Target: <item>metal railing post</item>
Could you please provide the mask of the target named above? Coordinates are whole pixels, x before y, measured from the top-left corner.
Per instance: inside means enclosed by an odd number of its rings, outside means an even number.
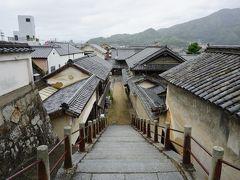
[[[154,143],[158,143],[158,120],[154,120]]]
[[[223,148],[218,146],[214,146],[212,152],[212,156],[211,167],[208,180],[220,180],[222,167],[222,163],[221,161],[223,158],[224,153],[224,149]]]
[[[143,134],[146,134],[146,119],[143,119]]]
[[[66,137],[64,141],[64,150],[66,154],[65,153],[64,163],[64,167],[65,169],[72,168],[72,149],[71,134],[71,128],[70,126],[66,126],[65,128],[64,126],[64,137]]]
[[[88,121],[88,136],[87,140],[88,138],[88,143],[91,144],[92,142],[92,121]]]
[[[37,167],[38,177],[39,180],[50,180],[50,172],[49,161],[48,150],[48,146],[44,145],[42,145],[37,147],[37,160],[41,160]]]
[[[134,115],[132,113],[131,120],[131,125],[134,125]]]
[[[102,132],[102,119],[100,117],[99,122],[99,132]]]
[[[80,133],[80,139],[79,137],[80,141],[79,146],[79,151],[81,152],[85,152],[85,124],[81,124],[79,125]]]
[[[100,134],[99,133],[99,119],[97,117],[96,122],[96,135]]]
[[[190,126],[184,126],[184,140],[183,155],[183,164],[184,166],[188,166],[191,165],[191,135],[192,127]]]
[[[93,120],[93,138],[96,138],[96,120]]]
[[[138,130],[141,131],[141,119],[139,117],[139,126]]]
[[[150,123],[150,119],[148,119],[146,120],[147,126],[147,138],[151,138],[151,134]]]
[[[170,126],[170,123],[166,122],[168,123],[165,123],[165,130],[164,145],[164,150],[170,150],[171,146],[170,137],[170,128],[169,130]]]
[[[137,130],[139,130],[139,123],[140,119],[138,117],[137,119]]]
[[[136,127],[136,118],[134,114],[133,117],[133,126]]]

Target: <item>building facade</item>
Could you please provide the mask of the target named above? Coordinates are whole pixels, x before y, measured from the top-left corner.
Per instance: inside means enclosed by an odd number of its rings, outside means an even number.
[[[167,116],[164,118],[171,123],[171,127],[181,130],[183,129],[184,125],[192,125],[192,136],[211,152],[213,146],[220,146],[224,148],[224,159],[238,166],[240,162],[240,127],[239,123],[240,117],[240,106],[239,102],[240,94],[239,88],[240,78],[239,74],[240,64],[240,48],[235,46],[211,46],[206,49],[204,53],[194,60],[188,61],[159,75],[168,82],[166,103],[168,111]],[[207,169],[210,168],[210,158],[197,146],[193,143],[193,151],[201,161]],[[222,179],[236,179],[240,176],[239,172],[229,168],[223,167]],[[177,141],[183,141],[181,136],[174,132],[171,137]]]
[[[13,31],[13,37],[9,37],[8,40],[12,42],[16,42],[27,43],[30,45],[37,45],[39,44],[38,40],[39,41],[36,37],[35,29],[35,25],[34,18],[33,16],[25,15],[19,15],[18,18],[18,22],[19,30],[17,31]]]

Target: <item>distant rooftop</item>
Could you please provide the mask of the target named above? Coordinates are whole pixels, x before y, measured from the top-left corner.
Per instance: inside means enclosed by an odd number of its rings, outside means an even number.
[[[0,41],[0,52],[1,54],[10,53],[29,53],[33,51],[31,47],[26,43],[16,43],[12,42]]]

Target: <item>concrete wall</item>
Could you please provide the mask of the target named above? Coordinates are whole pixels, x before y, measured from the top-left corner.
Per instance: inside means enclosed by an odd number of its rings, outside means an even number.
[[[27,161],[32,160],[36,155],[36,148],[40,145],[45,144],[50,146],[54,144],[56,139],[53,133],[49,118],[45,110],[42,105],[42,102],[37,90],[34,89],[30,84],[21,88],[4,95],[0,97],[0,163],[0,179],[4,179],[18,169],[18,170],[23,166],[25,166]]]
[[[77,82],[88,77],[89,77],[89,75],[77,69],[72,67],[69,67],[60,72],[55,75],[47,80],[48,85],[49,84],[62,83],[61,89],[67,86]]]
[[[31,58],[30,54],[26,53],[20,53],[16,54],[12,54],[0,55],[0,96],[27,85],[31,83],[33,83],[33,79],[32,66]]]
[[[184,125],[188,124],[192,126],[192,136],[194,137],[211,152],[212,151],[212,147],[216,145],[221,146],[225,149],[224,159],[233,163],[239,165],[240,161],[240,123],[239,119],[235,119],[221,109],[216,106],[209,103],[188,92],[177,87],[173,85],[168,85],[166,102],[170,115],[171,127],[178,129],[183,130]],[[210,159],[206,153],[202,150],[196,144],[192,143],[193,151],[209,170],[210,164]],[[235,179],[233,174],[237,174],[237,170],[232,170],[229,168],[223,168],[224,173],[222,178]],[[182,135],[178,133],[173,133],[174,138],[182,139]]]
[[[36,37],[35,36],[35,28],[34,17],[32,16],[19,15],[18,18],[19,31],[14,31],[14,35],[18,35],[18,37],[24,37],[25,37],[25,39],[28,34],[30,38]],[[30,20],[30,22],[26,22],[26,18],[29,18]]]

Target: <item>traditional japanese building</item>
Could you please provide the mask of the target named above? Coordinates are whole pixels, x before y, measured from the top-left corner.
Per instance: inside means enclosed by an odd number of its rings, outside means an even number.
[[[73,131],[78,129],[80,123],[85,123],[89,120],[97,119],[105,110],[105,99],[108,94],[109,88],[110,87],[109,76],[111,69],[111,65],[104,60],[96,56],[92,55],[80,58],[73,61],[69,59],[68,63],[52,73],[44,77],[45,86],[42,86],[44,83],[40,82],[38,83],[41,88],[40,95],[42,97],[43,103],[51,119],[53,126],[54,130],[61,139],[63,136],[63,130],[64,126],[69,125],[71,126]],[[73,135],[73,143],[77,140],[78,137]]]
[[[211,152],[212,147],[217,145],[224,148],[224,159],[238,165],[240,161],[240,139],[239,141],[240,133],[240,57],[240,46],[209,46],[198,58],[188,61],[165,72],[159,75],[161,78],[165,79],[168,84],[167,89],[167,93],[166,104],[168,111],[166,119],[170,122],[172,127],[181,130],[187,124],[192,126],[192,135]],[[210,164],[208,160],[204,151],[193,146],[193,150],[199,158],[203,160],[203,163],[208,169]],[[235,170],[223,168],[223,172],[228,174],[226,177],[222,175],[223,179],[231,177],[234,179],[239,176]],[[175,139],[181,140],[182,138],[179,134],[175,133],[173,135]]]

